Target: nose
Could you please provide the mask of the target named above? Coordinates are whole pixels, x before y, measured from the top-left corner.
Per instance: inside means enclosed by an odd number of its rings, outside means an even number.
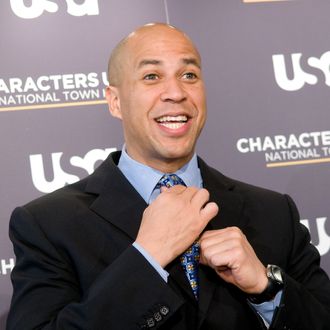
[[[172,78],[165,83],[164,89],[161,94],[161,100],[165,102],[179,103],[185,101],[187,97],[187,94],[182,83],[176,78]]]

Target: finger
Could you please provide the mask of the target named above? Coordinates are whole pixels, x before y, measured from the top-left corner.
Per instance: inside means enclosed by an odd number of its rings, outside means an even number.
[[[207,266],[208,264],[207,260],[203,254],[201,252],[200,254],[199,263],[200,263]]]
[[[180,194],[184,192],[187,188],[186,186],[180,185],[174,185],[176,186],[168,187],[164,187],[166,186],[161,187],[161,192],[169,193],[174,194]]]
[[[210,202],[206,204],[204,208],[201,209],[200,214],[200,215],[202,219],[206,224],[218,214],[219,209],[218,205],[214,202]]]
[[[203,234],[201,236],[201,240],[205,240],[209,239],[213,237],[220,236],[223,230],[224,229],[220,229],[216,230],[210,230],[203,232]]]
[[[215,230],[213,231],[205,232],[200,238],[201,249],[209,251],[212,251],[213,248],[223,248],[221,249],[229,248],[242,247],[247,245],[246,242],[245,236],[239,232],[235,231],[221,230]],[[227,233],[230,232],[230,234]]]
[[[165,192],[166,191],[170,189],[165,186],[162,186],[160,189],[161,193]]]
[[[234,253],[236,249],[242,248],[238,241],[228,240],[214,240],[210,242],[208,241],[206,242],[204,241],[200,243],[201,249],[201,253],[203,253],[204,254],[206,258],[212,258],[213,255],[225,253],[228,251],[232,251]]]
[[[192,200],[194,196],[201,190],[195,187],[189,187],[177,185],[170,188],[170,189],[175,191],[178,195],[182,196],[183,199],[191,203]]]
[[[206,189],[202,188],[203,189],[198,189],[194,195],[192,196],[191,203],[195,205],[200,209],[208,202],[210,195],[209,193]]]
[[[209,251],[205,253],[201,252],[200,255],[200,262],[212,268],[219,268],[219,267],[223,269],[227,268],[231,268],[233,262],[232,255],[232,251],[229,249],[228,251],[227,249],[223,251],[217,250],[219,251],[213,251],[211,254]]]
[[[212,251],[208,250],[206,251],[202,249],[200,251],[200,263],[201,263],[208,266],[212,268],[217,268],[219,267],[225,269],[225,268],[229,268],[229,266],[231,259],[231,250],[226,248],[222,249],[215,249]]]
[[[227,239],[229,238],[225,235],[223,233],[221,230],[211,230],[213,231],[208,231],[203,233],[200,238],[200,242],[201,246],[205,249],[212,245],[219,244],[220,244]]]
[[[206,239],[208,239],[212,237],[223,236],[223,237],[232,238],[241,236],[243,234],[239,228],[237,227],[227,227],[223,229],[205,231],[202,236],[201,238]]]

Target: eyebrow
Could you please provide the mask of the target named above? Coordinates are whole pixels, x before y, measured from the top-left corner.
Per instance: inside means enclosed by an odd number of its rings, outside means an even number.
[[[145,60],[140,61],[138,65],[138,68],[140,68],[144,66],[151,65],[157,65],[162,64],[162,61],[158,60],[149,59],[145,59]]]
[[[188,65],[191,64],[197,66],[199,68],[201,67],[199,61],[198,62],[196,58],[185,58],[181,60],[184,61],[182,62]]]
[[[160,65],[164,62],[163,61],[154,59],[143,59],[145,60],[141,60],[138,65],[138,69],[148,65]],[[200,64],[198,60],[195,58],[183,58],[181,61],[182,63],[187,65],[191,64],[196,66],[196,67],[200,68]]]

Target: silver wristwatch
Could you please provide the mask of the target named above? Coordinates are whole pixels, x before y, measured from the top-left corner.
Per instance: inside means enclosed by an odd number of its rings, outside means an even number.
[[[266,288],[262,293],[258,294],[252,294],[248,296],[249,301],[255,304],[260,304],[264,302],[272,300],[280,290],[282,290],[284,285],[283,280],[282,271],[280,267],[275,265],[268,265],[266,271],[266,275],[268,279],[268,283]]]

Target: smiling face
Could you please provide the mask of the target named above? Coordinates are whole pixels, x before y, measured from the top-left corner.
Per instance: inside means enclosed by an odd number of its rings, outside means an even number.
[[[127,151],[133,159],[164,172],[173,172],[190,160],[194,152],[196,141],[204,125],[206,114],[206,104],[204,86],[201,74],[201,67],[200,56],[191,41],[180,31],[172,27],[162,24],[156,24],[142,27],[128,37],[118,55],[116,68],[109,71],[116,73],[115,83],[107,88],[106,95],[112,115],[122,120]]]

